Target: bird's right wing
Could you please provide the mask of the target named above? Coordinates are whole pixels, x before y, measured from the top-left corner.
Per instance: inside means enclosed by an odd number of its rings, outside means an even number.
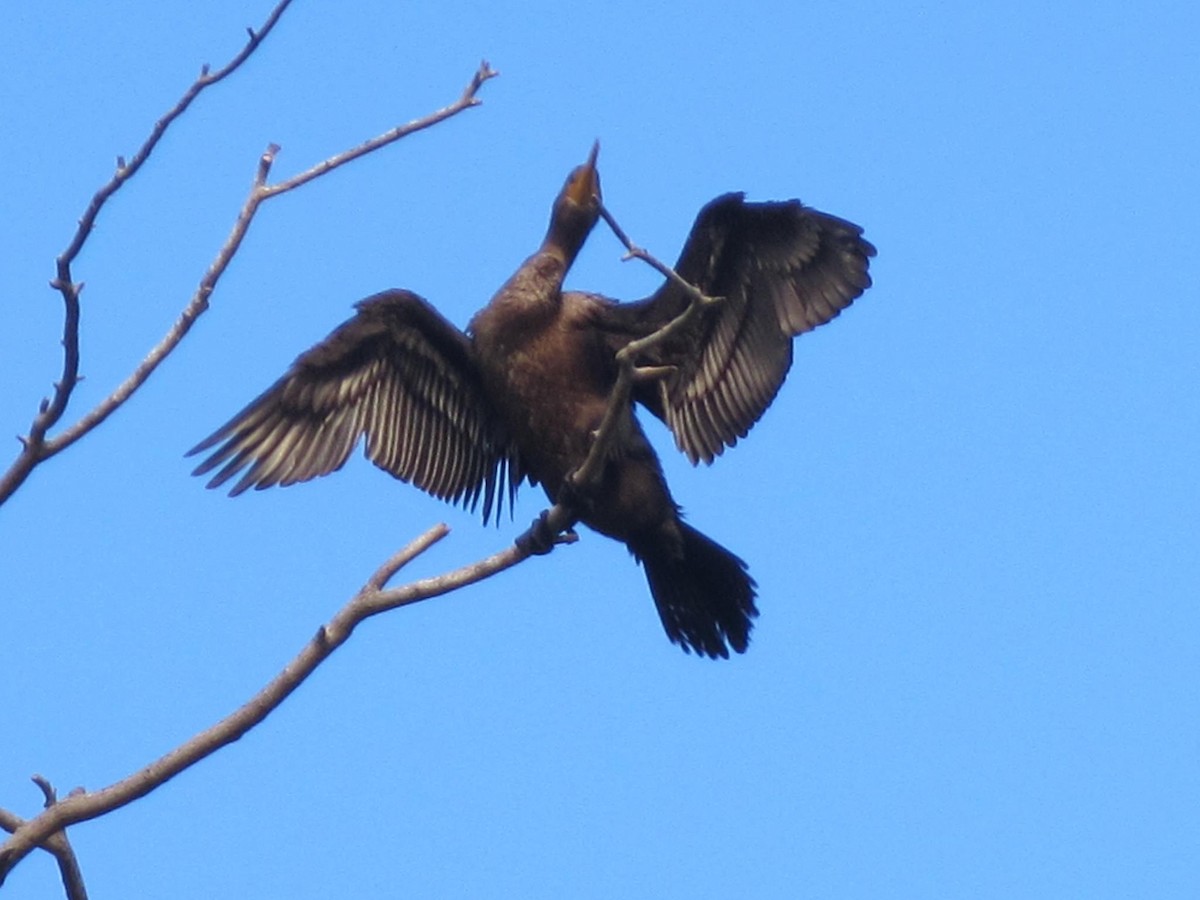
[[[305,481],[338,470],[364,435],[367,457],[385,471],[437,497],[473,508],[482,498],[484,521],[500,506],[506,492],[511,496],[521,478],[516,452],[499,427],[484,393],[470,341],[422,298],[408,291],[390,290],[357,303],[357,315],[298,358],[284,376],[187,455],[217,448],[192,474],[201,475],[220,467],[207,486],[212,489],[241,474],[230,494]]]

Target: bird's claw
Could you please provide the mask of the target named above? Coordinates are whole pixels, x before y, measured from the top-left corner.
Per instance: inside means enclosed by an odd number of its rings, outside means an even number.
[[[557,541],[557,535],[552,529],[549,524],[547,511],[543,511],[538,518],[534,520],[529,529],[517,538],[516,543],[519,549],[531,555],[544,555],[550,553]]]
[[[558,531],[554,530],[549,521],[550,511],[545,510],[534,521],[528,530],[517,538],[515,542],[519,549],[530,555],[546,555],[557,545],[562,544],[571,544],[578,541],[578,535],[574,528],[569,526]]]

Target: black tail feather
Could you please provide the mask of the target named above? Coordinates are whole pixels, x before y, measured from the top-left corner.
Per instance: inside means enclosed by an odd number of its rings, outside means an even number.
[[[756,585],[744,562],[734,554],[683,522],[676,522],[670,527],[629,541],[630,551],[642,562],[661,620],[669,638],[685,650],[712,658],[728,658],[730,649],[742,654],[747,649],[754,619],[759,614],[755,604]]]

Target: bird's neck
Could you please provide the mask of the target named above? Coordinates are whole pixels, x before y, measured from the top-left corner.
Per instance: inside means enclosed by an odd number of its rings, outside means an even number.
[[[531,339],[556,320],[562,309],[562,285],[566,274],[595,223],[569,210],[564,212],[556,208],[545,237],[538,251],[526,260],[493,297],[489,305],[474,318],[469,329],[482,346],[492,347],[502,352],[509,352]]]
[[[564,262],[565,269],[569,268],[577,256],[595,224],[595,217],[574,208],[567,209],[557,209],[551,218],[540,252],[560,255]]]
[[[488,305],[475,316],[469,328],[476,338],[486,346],[495,345],[496,349],[510,352],[554,320],[561,310],[562,300],[561,288],[567,265],[561,253],[552,248],[543,247],[523,264],[496,293]]]
[[[570,263],[558,247],[543,245],[538,251],[526,260],[501,288],[492,300],[492,304],[500,304],[510,307],[527,309],[531,312],[538,310],[556,310],[560,306],[563,281]]]

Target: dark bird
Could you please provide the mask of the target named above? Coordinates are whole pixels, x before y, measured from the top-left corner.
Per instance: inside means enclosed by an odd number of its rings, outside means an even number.
[[[305,481],[338,470],[364,435],[366,456],[383,470],[442,499],[482,508],[485,522],[524,479],[542,485],[552,502],[566,497],[588,527],[624,543],[643,566],[665,630],[673,643],[713,658],[746,651],[756,610],[756,585],[742,560],[683,521],[655,453],[628,404],[598,484],[576,497],[567,479],[587,457],[617,378],[616,352],[673,320],[691,303],[687,290],[670,280],[642,301],[621,304],[597,294],[562,291],[564,277],[602,212],[595,146],[586,163],[573,171],[555,200],[544,241],[472,320],[464,335],[416,293],[388,290],[357,303],[357,314],[297,360],[284,376],[188,455],[216,448],[193,474],[218,470],[207,485],[214,488],[241,474],[230,494]],[[704,307],[687,328],[650,350],[639,365],[669,367],[658,380],[637,383],[633,397],[665,423],[691,462],[710,461],[746,434],[775,397],[792,363],[792,337],[829,321],[871,285],[867,266],[875,251],[856,225],[793,202],[746,203],[742,194],[726,194],[702,208],[675,267],[681,277],[720,302]]]

